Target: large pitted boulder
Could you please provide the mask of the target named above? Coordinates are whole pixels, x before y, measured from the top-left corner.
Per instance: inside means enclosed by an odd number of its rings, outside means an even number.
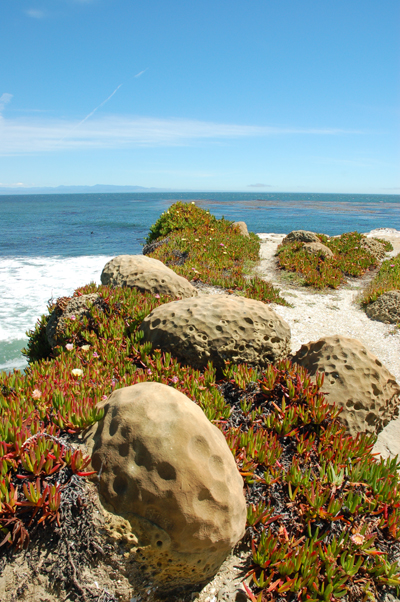
[[[368,238],[364,237],[361,241],[361,246],[370,253],[377,259],[380,260],[384,258],[386,254],[386,249],[384,244],[377,240],[373,238]]]
[[[90,313],[89,309],[91,305],[101,305],[103,299],[96,293],[69,298],[64,297],[57,300],[55,308],[50,316],[46,326],[46,334],[49,344],[52,348],[62,343],[62,336],[69,321],[74,320],[79,320],[85,317],[89,317]]]
[[[327,393],[327,401],[344,409],[339,417],[351,435],[364,431],[378,433],[392,420],[398,417],[398,412],[400,388],[394,377],[370,351],[358,340],[336,335],[323,338],[302,346],[294,356],[293,361],[304,367],[314,376],[317,371],[326,373],[322,391]]]
[[[231,295],[207,296],[190,299],[186,299],[162,305],[155,309],[145,318],[140,327],[144,334],[144,340],[152,343],[154,347],[170,352],[172,355],[197,368],[203,367],[211,360],[216,368],[223,368],[226,360],[236,363],[246,363],[263,366],[287,356],[290,352],[290,329],[288,324],[275,312],[264,303],[247,298]]]
[[[382,294],[376,301],[367,306],[366,311],[367,314],[371,319],[389,324],[396,324],[400,323],[400,290],[393,290]]]
[[[306,242],[304,243],[320,242],[320,240],[314,232],[302,230],[297,230],[291,232],[283,239],[282,244],[286,244],[290,242]]]
[[[237,227],[241,235],[246,236],[244,237],[249,237],[249,233],[248,231],[247,224],[243,221],[237,221],[232,224],[233,227]]]
[[[157,383],[146,382],[114,391],[104,406],[104,418],[89,430],[87,444],[92,453],[92,465],[97,470],[102,469],[99,487],[100,495],[106,509],[128,520],[141,545],[136,554],[136,559],[147,568],[153,579],[166,590],[181,586],[205,582],[213,576],[231,550],[244,534],[246,519],[246,508],[242,480],[231,452],[220,430],[209,422],[202,410],[186,396],[172,387]]]
[[[143,292],[150,292],[154,294],[166,295],[175,298],[184,298],[197,296],[197,292],[187,279],[180,276],[160,261],[156,259],[141,255],[121,255],[114,258],[106,264],[101,275],[101,280],[102,284],[115,287],[120,286],[125,286],[135,288]]]
[[[306,243],[303,244],[303,247],[306,252],[311,254],[314,255],[321,255],[324,257],[333,257],[334,255],[331,249],[319,241],[318,242],[314,242]]]

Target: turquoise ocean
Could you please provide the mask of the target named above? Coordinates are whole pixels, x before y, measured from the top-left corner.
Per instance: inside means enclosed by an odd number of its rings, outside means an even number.
[[[199,206],[207,209],[217,217],[246,222],[250,230],[259,233],[287,233],[297,228],[333,235],[349,231],[367,232],[377,228],[393,228],[400,231],[400,195],[370,195],[274,193],[114,193],[110,194],[90,194],[0,195],[0,370],[24,369],[26,362],[20,351],[26,344],[26,331],[34,326],[37,320],[45,310],[49,299],[71,294],[75,288],[93,281],[99,283],[101,271],[108,260],[116,255],[140,253],[149,228],[170,205],[178,200],[195,202]]]

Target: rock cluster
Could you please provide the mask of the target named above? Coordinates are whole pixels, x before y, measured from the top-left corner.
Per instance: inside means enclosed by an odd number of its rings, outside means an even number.
[[[280,316],[264,303],[252,299],[231,295],[216,295],[214,296],[200,296],[195,299],[185,299],[160,306],[154,310],[145,318],[140,327],[144,334],[144,340],[152,343],[153,347],[167,351],[179,359],[197,368],[202,368],[211,360],[216,368],[222,369],[227,361],[263,366],[287,356],[290,351],[290,327]]]
[[[400,323],[400,290],[393,290],[382,294],[377,300],[367,306],[366,313],[371,319],[383,322],[389,324],[396,324]]]
[[[326,373],[322,391],[327,394],[327,401],[344,409],[339,417],[351,435],[365,431],[377,434],[392,420],[398,417],[400,388],[394,377],[370,351],[357,340],[338,335],[321,338],[317,341],[303,345],[293,357],[293,361],[307,369],[311,375],[315,375],[317,371]]]
[[[104,405],[104,418],[90,429],[87,440],[88,449],[93,452],[92,461],[94,469],[101,472],[99,490],[106,508],[129,521],[141,545],[135,557],[152,574],[152,579],[166,590],[179,586],[206,582],[214,575],[232,548],[244,534],[246,519],[246,506],[243,491],[243,483],[230,450],[220,430],[209,422],[201,409],[181,392],[163,384],[145,382],[115,391]]]
[[[197,291],[188,280],[178,275],[159,260],[142,255],[121,255],[114,258],[106,264],[101,275],[101,280],[102,284],[112,286],[126,286],[135,288],[142,292],[149,292],[153,294],[165,295],[174,298],[184,298],[197,296]]]

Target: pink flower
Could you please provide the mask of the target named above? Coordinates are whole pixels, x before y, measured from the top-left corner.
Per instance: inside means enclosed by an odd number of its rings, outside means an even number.
[[[175,383],[179,382],[179,380],[177,376],[173,376],[171,380],[174,384]]]
[[[96,358],[100,357],[98,353],[96,351],[93,353],[93,357]]]
[[[395,264],[390,264],[390,267],[395,267]]]
[[[148,375],[152,375],[152,373],[151,369],[148,369],[147,372]]]
[[[72,343],[67,343],[65,346],[66,350],[71,351],[73,350],[74,346]]]
[[[226,246],[222,243],[220,243],[220,246]]]
[[[109,398],[108,397],[107,395],[103,395],[101,399],[103,400],[101,401],[105,401]]]
[[[160,299],[160,295],[159,294],[155,294],[155,296],[153,296],[157,299]]]
[[[34,391],[32,393],[32,398],[36,400],[40,399],[42,395],[42,392],[40,390],[36,389],[34,389]]]
[[[72,321],[75,321],[76,320],[76,316],[72,314],[70,317],[71,322]]]

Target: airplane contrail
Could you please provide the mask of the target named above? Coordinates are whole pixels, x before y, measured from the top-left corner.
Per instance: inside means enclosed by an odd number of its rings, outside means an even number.
[[[80,122],[72,129],[75,129],[81,125],[88,119],[100,108],[109,101],[112,97],[118,90],[123,84],[120,84],[112,93],[108,98],[107,98],[91,112]]]
[[[119,89],[123,84],[121,84],[117,86],[117,87],[105,100],[92,111],[69,131],[73,131],[82,125],[87,120],[100,108],[108,102]],[[134,77],[138,77],[142,75],[148,69],[145,69],[134,76]],[[68,134],[58,141],[60,142],[63,141],[67,136]],[[0,98],[0,102],[2,100],[4,95]]]

